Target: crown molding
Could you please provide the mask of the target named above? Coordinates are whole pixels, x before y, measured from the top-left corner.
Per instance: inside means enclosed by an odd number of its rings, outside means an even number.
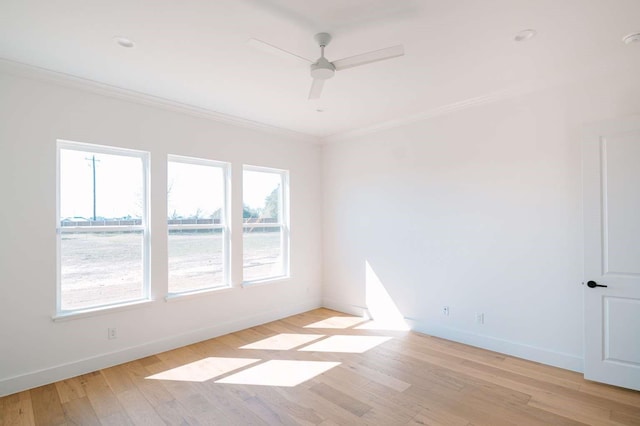
[[[477,106],[489,104],[527,94],[532,93],[545,87],[543,84],[538,82],[494,92],[484,95],[447,104],[405,117],[393,120],[386,121],[375,125],[324,137],[322,143],[327,144],[352,140],[365,136],[423,121],[436,117],[445,115]]]
[[[4,58],[0,58],[0,72],[12,75],[56,84],[97,94],[192,116],[230,125],[273,134],[313,144],[318,144],[322,141],[319,137],[238,117],[152,95],[107,84],[19,62]]]

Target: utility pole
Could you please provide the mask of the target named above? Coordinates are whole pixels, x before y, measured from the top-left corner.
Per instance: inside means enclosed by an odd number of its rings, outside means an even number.
[[[86,160],[91,161],[92,172],[93,182],[93,216],[92,220],[95,221],[97,216],[96,215],[96,161],[100,161],[101,160],[96,160],[95,155],[91,155],[93,156],[90,158],[85,158]]]

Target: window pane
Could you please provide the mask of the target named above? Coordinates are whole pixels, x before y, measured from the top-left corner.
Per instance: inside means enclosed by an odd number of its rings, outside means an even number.
[[[170,156],[168,164],[168,185],[167,189],[169,234],[168,239],[169,261],[169,293],[180,293],[222,286],[227,284],[226,266],[228,262],[225,255],[225,241],[227,234],[224,229],[214,227],[225,223],[225,167],[215,164],[206,164],[206,160]]]
[[[61,310],[73,310],[128,301],[143,298],[143,245],[142,230],[131,232],[94,232],[62,233],[61,239]]]
[[[285,187],[286,171],[245,166],[243,176],[243,281],[248,282],[281,277],[288,275],[288,223],[284,223],[287,216],[283,214],[286,210],[286,199],[287,195]]]
[[[245,170],[243,176],[243,222],[249,222],[276,223],[280,222],[282,177],[280,173],[273,173],[257,171]]]
[[[267,228],[256,226],[244,227],[243,238],[244,251],[243,274],[244,281],[251,281],[284,275],[282,252],[282,235],[281,228]]]
[[[221,229],[201,229],[197,230],[169,230],[169,272],[170,292],[175,293],[205,289],[224,285],[223,233]]]
[[[60,227],[60,310],[65,311],[89,308],[143,299],[148,293],[145,273],[146,251],[144,245],[145,203],[144,153],[108,148],[92,149],[91,145],[78,145],[77,149],[61,147],[59,151],[60,167],[59,171]]]
[[[173,220],[182,219],[216,219],[215,224],[220,222],[224,200],[223,169],[219,167],[172,161],[168,162],[168,186],[167,190],[168,204],[168,218]]]
[[[96,219],[135,218],[141,218],[143,213],[144,199],[143,200],[142,159],[135,157],[62,149],[60,153],[60,220],[83,221]]]

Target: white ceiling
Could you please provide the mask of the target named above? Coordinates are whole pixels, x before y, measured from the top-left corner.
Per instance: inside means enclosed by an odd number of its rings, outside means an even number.
[[[620,41],[623,36],[640,30],[640,0],[323,0],[319,2],[292,0],[0,0],[0,57],[242,118],[319,137],[334,135],[373,126],[497,92],[551,84],[608,66],[640,66],[640,43],[627,46]],[[322,99],[313,102],[306,100],[311,81],[306,65],[254,49],[245,42],[254,37],[313,59],[320,55],[312,35],[322,31],[330,32],[334,39],[326,51],[329,61],[398,44],[404,44],[406,56],[342,71],[326,83]],[[533,27],[539,33],[534,39],[517,44],[513,39],[517,31]],[[137,43],[131,50],[114,44],[113,36],[126,36]]]

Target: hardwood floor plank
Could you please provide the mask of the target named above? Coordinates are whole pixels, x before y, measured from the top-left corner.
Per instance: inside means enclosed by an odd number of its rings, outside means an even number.
[[[357,395],[359,401],[372,407],[371,411],[366,413],[362,416],[363,420],[367,420],[376,424],[381,424],[372,419],[393,419],[394,423],[405,423],[415,416],[419,410],[418,404],[397,404],[403,397],[402,393],[388,388],[375,382],[371,381],[365,376],[359,374],[351,370],[339,369],[334,370],[317,377],[314,381],[327,384],[328,385],[350,395]]]
[[[155,406],[155,410],[164,423],[170,425],[194,425],[196,426],[201,425],[201,422],[194,418],[189,414],[184,414],[188,412],[179,402],[174,399],[163,402],[165,403]]]
[[[344,393],[339,390],[324,383],[318,383],[311,388],[311,391],[317,394],[321,397],[333,403],[350,412],[356,416],[360,417],[372,408],[372,407]]]
[[[421,425],[440,426],[466,426],[470,423],[465,419],[454,415],[454,414],[441,411],[436,411],[427,409],[423,409],[414,417],[410,421],[406,423],[409,426]]]
[[[328,419],[319,424],[319,426],[340,426],[340,424],[333,421],[333,420]]]
[[[578,397],[574,386],[564,387],[557,384],[537,379],[533,373],[525,375],[514,373],[509,369],[504,370],[497,366],[482,364],[476,362],[455,357],[446,357],[445,354],[437,355],[425,350],[419,353],[410,349],[405,349],[405,353],[410,356],[418,357],[423,360],[446,367],[451,370],[447,375],[454,377],[467,376],[477,378],[491,382],[545,399],[550,395],[570,395],[575,396],[579,399],[587,399],[591,397]],[[630,407],[624,407],[613,401],[597,400],[593,398],[592,403],[596,405],[600,404],[616,407],[623,411],[628,410]],[[549,367],[550,372],[556,369]],[[535,371],[540,365],[536,365]]]
[[[75,398],[64,403],[62,405],[66,421],[68,425],[88,426],[101,425],[88,397],[85,396],[80,398]]]
[[[640,425],[640,393],[584,380],[580,374],[413,332],[380,330],[358,318],[326,309],[312,311],[59,382],[0,398],[0,425],[190,425],[385,425],[447,425],[460,426],[483,425]],[[219,381],[255,367],[275,364],[282,365],[282,361],[335,363],[329,370],[304,378],[296,386],[279,386],[286,371],[256,368],[243,376],[253,382],[252,374],[257,374],[255,384],[239,384],[235,380]],[[374,342],[368,347],[357,346],[363,343]]]
[[[65,416],[61,404],[56,388],[54,384],[50,384],[33,389],[30,392],[32,402],[34,419],[35,423],[39,425],[62,425],[66,424]]]
[[[406,392],[418,400],[417,404],[423,408],[442,413],[453,414],[474,424],[480,425],[519,424],[544,424],[518,412],[521,404],[513,401],[509,402],[494,401],[489,403],[475,392],[466,389],[455,391],[450,389],[440,390],[434,390],[426,384],[422,384],[411,388]]]
[[[349,411],[337,405],[330,401],[320,397],[315,393],[311,391],[309,386],[300,386],[295,388],[276,388],[276,390],[282,393],[285,398],[302,406],[310,408],[323,420],[320,424],[358,425],[359,418]]]
[[[122,393],[135,388],[135,386],[128,374],[126,368],[123,368],[123,366],[117,366],[101,370],[101,373],[105,381],[113,393],[117,395],[117,394]]]
[[[487,351],[477,348],[472,348],[465,351],[466,346],[459,344],[446,344],[438,342],[427,336],[431,339],[428,348],[429,353],[435,356],[446,358],[454,356],[459,359],[467,361],[474,361],[481,364],[524,375],[531,377],[537,378],[566,387],[572,388],[576,390],[580,387],[582,376],[577,373],[553,367],[543,365],[533,362],[506,356],[493,352]],[[413,349],[420,348],[420,343],[414,340],[406,344]],[[484,351],[484,353],[478,351]]]
[[[80,382],[79,378],[76,377],[54,383],[59,396],[61,403],[66,403],[71,401],[75,399],[82,398],[86,396],[84,389],[81,382]]]
[[[35,425],[34,412],[30,393],[29,391],[25,391],[0,399],[0,425],[11,425],[20,426]]]
[[[372,405],[372,409],[368,411],[364,414],[360,418],[363,424],[386,425],[402,425],[407,423],[411,419],[402,414],[404,413],[390,411],[379,407],[375,405]]]
[[[156,363],[160,363],[161,361],[158,357],[157,355],[153,355],[137,360],[138,363],[145,367]]]
[[[567,406],[565,401],[556,395],[552,397],[534,397],[528,404],[545,411],[564,416],[576,421],[591,425],[600,425],[607,426],[620,424],[609,419],[612,411],[583,404],[577,404],[573,403]]]
[[[102,373],[94,375],[87,375],[82,382],[86,394],[101,424],[106,425],[129,425],[133,424],[115,395],[107,383]]]
[[[321,423],[325,419],[318,415],[313,408],[303,406],[303,405],[293,402],[286,398],[279,392],[277,388],[266,386],[264,386],[256,391],[256,397],[262,401],[269,402],[271,405],[278,413],[287,415],[298,424],[307,425],[315,425]]]
[[[131,420],[134,425],[148,425],[150,426],[163,424],[163,421],[151,405],[138,389],[135,387],[116,394],[118,400]]]
[[[351,363],[345,363],[344,367],[356,372],[366,377],[370,380],[395,391],[402,392],[410,387],[411,384],[380,371],[370,368],[359,363],[349,362]]]
[[[298,424],[289,416],[286,413],[278,411],[276,407],[266,403],[257,397],[251,397],[244,401],[246,407],[257,415],[269,425],[285,425],[294,426]]]
[[[156,372],[161,371],[165,369],[161,361],[160,362],[146,363],[146,367],[140,363],[130,363],[126,364],[127,371],[130,379],[137,389],[144,397],[153,408],[162,421],[168,424],[200,424],[189,412],[169,391],[166,386],[172,382],[167,381],[147,379]],[[159,357],[155,359],[159,362]]]
[[[612,410],[610,418],[613,421],[619,424],[632,425],[640,425],[640,417],[634,414],[624,413],[626,412],[620,412],[616,410]]]
[[[571,371],[526,360],[510,357],[506,357],[502,363],[498,364],[499,367],[511,371],[552,382],[558,381],[562,386],[578,389],[583,382],[584,384],[584,379],[581,374]]]
[[[583,393],[570,387],[564,387],[541,379],[535,378],[530,375],[525,375],[513,373],[497,369],[489,368],[489,370],[495,374],[533,389],[538,390],[529,392],[534,397],[544,400],[548,399],[550,395],[556,395],[556,399],[563,399],[566,403],[574,405],[585,405],[595,409],[599,408],[607,410],[617,409],[626,412],[632,412],[640,414],[640,405],[630,406],[605,397],[588,394]],[[480,368],[478,365],[474,368]]]
[[[214,418],[224,418],[224,415],[220,412],[216,406],[211,404],[194,383],[175,381],[164,381],[164,387],[174,398],[179,405],[181,413],[184,419],[190,422],[194,419],[200,417],[208,416]]]
[[[595,396],[609,400],[614,401],[634,407],[640,407],[640,403],[639,396],[640,392],[599,383],[584,380],[580,385],[579,391],[582,393]]]
[[[251,397],[245,392],[238,392],[237,389],[232,389],[228,387],[216,385],[215,383],[202,383],[203,395],[222,412],[227,420],[224,424],[243,425],[247,425],[251,424],[258,425],[266,425],[268,424],[252,411],[245,408],[244,403],[245,399]],[[236,385],[235,388],[241,388]]]

